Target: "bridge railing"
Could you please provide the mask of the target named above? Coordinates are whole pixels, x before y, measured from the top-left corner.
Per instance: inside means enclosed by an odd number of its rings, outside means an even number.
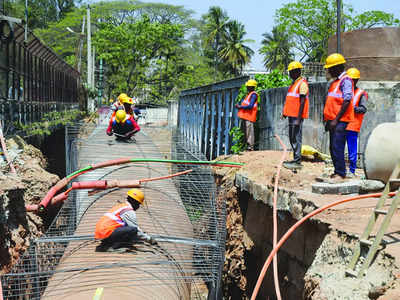
[[[40,120],[43,115],[48,112],[61,110],[78,105],[79,87],[80,73],[59,57],[49,48],[40,42],[38,38],[31,33],[28,34],[26,42],[24,35],[24,28],[16,24],[13,29],[13,38],[8,41],[1,41],[0,48],[0,117],[6,125],[10,122],[18,121],[22,123],[28,123]]]
[[[209,159],[213,159],[219,155],[230,153],[232,144],[229,130],[238,124],[237,111],[234,107],[233,102],[241,85],[248,78],[244,77],[238,79],[230,80],[203,87],[182,91],[179,99],[178,124],[180,132],[194,144]],[[398,121],[398,110],[400,95],[399,82],[360,82],[358,86],[368,92],[367,112],[364,118],[363,126],[359,136],[358,144],[359,154],[359,165],[362,166],[363,153],[368,137],[374,128],[381,123]],[[287,87],[283,87],[265,90],[260,92],[258,119],[255,126],[256,146],[258,150],[276,150],[281,148],[273,134],[278,134],[286,145],[290,145],[288,135],[288,121],[280,118],[288,89]],[[318,82],[309,84],[310,94],[309,118],[303,121],[303,144],[312,146],[324,152],[329,154],[329,134],[324,130],[323,112],[327,91],[327,82]]]
[[[217,83],[196,88],[182,91],[179,98],[178,119],[178,127],[182,135],[185,137],[197,147],[201,153],[205,154],[208,159],[213,159],[218,156],[224,154],[229,154],[232,143],[232,138],[229,133],[233,126],[238,126],[239,122],[234,101],[238,94],[240,87],[248,80],[248,76],[237,78]]]

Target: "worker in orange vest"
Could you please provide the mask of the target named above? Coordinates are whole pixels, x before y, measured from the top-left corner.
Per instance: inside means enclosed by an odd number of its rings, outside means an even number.
[[[125,203],[115,205],[106,213],[100,218],[96,225],[95,232],[95,239],[101,240],[101,244],[96,247],[96,251],[101,252],[113,251],[122,252],[127,250],[134,243],[139,240],[143,240],[153,245],[157,242],[150,236],[146,234],[140,229],[138,225],[135,211],[144,203],[144,195],[142,191],[138,189],[132,189],[127,192],[127,198]]]
[[[301,70],[303,67],[301,63],[297,61],[293,61],[288,66],[289,75],[293,81],[291,86],[289,87],[284,106],[282,116],[284,118],[288,117],[289,127],[289,139],[293,152],[293,160],[284,162],[284,166],[288,168],[301,168],[302,130],[303,120],[308,118],[309,108],[309,89],[307,80],[301,76]]]
[[[346,59],[341,54],[335,53],[327,57],[325,67],[334,80],[330,85],[324,108],[324,121],[326,121],[326,130],[329,131],[330,137],[330,152],[334,167],[334,172],[330,177],[336,181],[341,181],[346,178],[346,169],[344,155],[346,140],[346,128],[354,119],[354,111],[352,101],[354,94],[354,84],[352,79],[344,72]]]
[[[368,99],[368,93],[365,91],[357,87],[357,84],[360,78],[360,71],[355,68],[349,68],[346,73],[353,80],[354,84],[354,96],[352,101],[354,108],[354,120],[347,125],[346,132],[347,145],[348,149],[349,161],[349,171],[346,177],[352,178],[356,177],[355,172],[357,165],[358,143],[358,136],[361,128],[365,113],[367,112],[366,103]]]
[[[257,118],[258,104],[258,99],[259,97],[255,90],[257,83],[256,81],[251,79],[247,81],[245,85],[246,85],[248,93],[246,97],[241,100],[241,104],[236,104],[235,107],[239,109],[238,116],[241,120],[241,127],[245,135],[245,139],[247,143],[247,150],[251,151],[254,150],[255,139],[254,132],[254,124]]]

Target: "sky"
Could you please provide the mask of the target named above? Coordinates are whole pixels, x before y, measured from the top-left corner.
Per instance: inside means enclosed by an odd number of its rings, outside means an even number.
[[[258,54],[258,50],[261,46],[262,34],[266,32],[271,32],[274,25],[274,18],[275,10],[280,8],[285,4],[294,1],[286,0],[198,0],[140,0],[143,2],[156,2],[182,6],[195,12],[194,17],[199,18],[208,11],[209,6],[219,6],[225,10],[231,19],[235,19],[243,23],[248,34],[245,38],[256,41],[248,45],[256,52],[251,61],[250,67],[259,70],[263,70],[262,56]],[[393,13],[398,18],[400,18],[400,0],[341,0],[346,4],[351,4],[357,14],[370,10],[380,10]]]

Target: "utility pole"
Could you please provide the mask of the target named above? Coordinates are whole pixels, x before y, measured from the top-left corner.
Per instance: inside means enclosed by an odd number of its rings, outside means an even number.
[[[341,0],[337,0],[337,36],[337,53],[341,53],[341,16],[342,6],[342,2]]]
[[[91,83],[92,73],[92,65],[91,48],[92,50],[91,43],[91,39],[90,12],[90,7],[88,4],[87,9],[87,82],[88,88],[92,88]]]
[[[82,28],[80,37],[79,38],[79,55],[78,64],[78,68],[77,68],[79,73],[81,73],[81,66],[82,56],[83,40],[84,36],[85,20],[85,16],[83,16]]]
[[[95,47],[93,47],[92,50],[92,67],[91,76],[92,74],[91,80],[91,84],[92,88],[95,88],[95,72],[96,68],[95,59]]]

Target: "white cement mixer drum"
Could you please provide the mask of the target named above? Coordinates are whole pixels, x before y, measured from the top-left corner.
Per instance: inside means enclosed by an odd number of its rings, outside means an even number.
[[[400,122],[395,123],[382,123],[375,128],[370,135],[366,144],[364,155],[364,170],[368,179],[374,179],[386,182],[390,176],[397,162],[400,162]]]

